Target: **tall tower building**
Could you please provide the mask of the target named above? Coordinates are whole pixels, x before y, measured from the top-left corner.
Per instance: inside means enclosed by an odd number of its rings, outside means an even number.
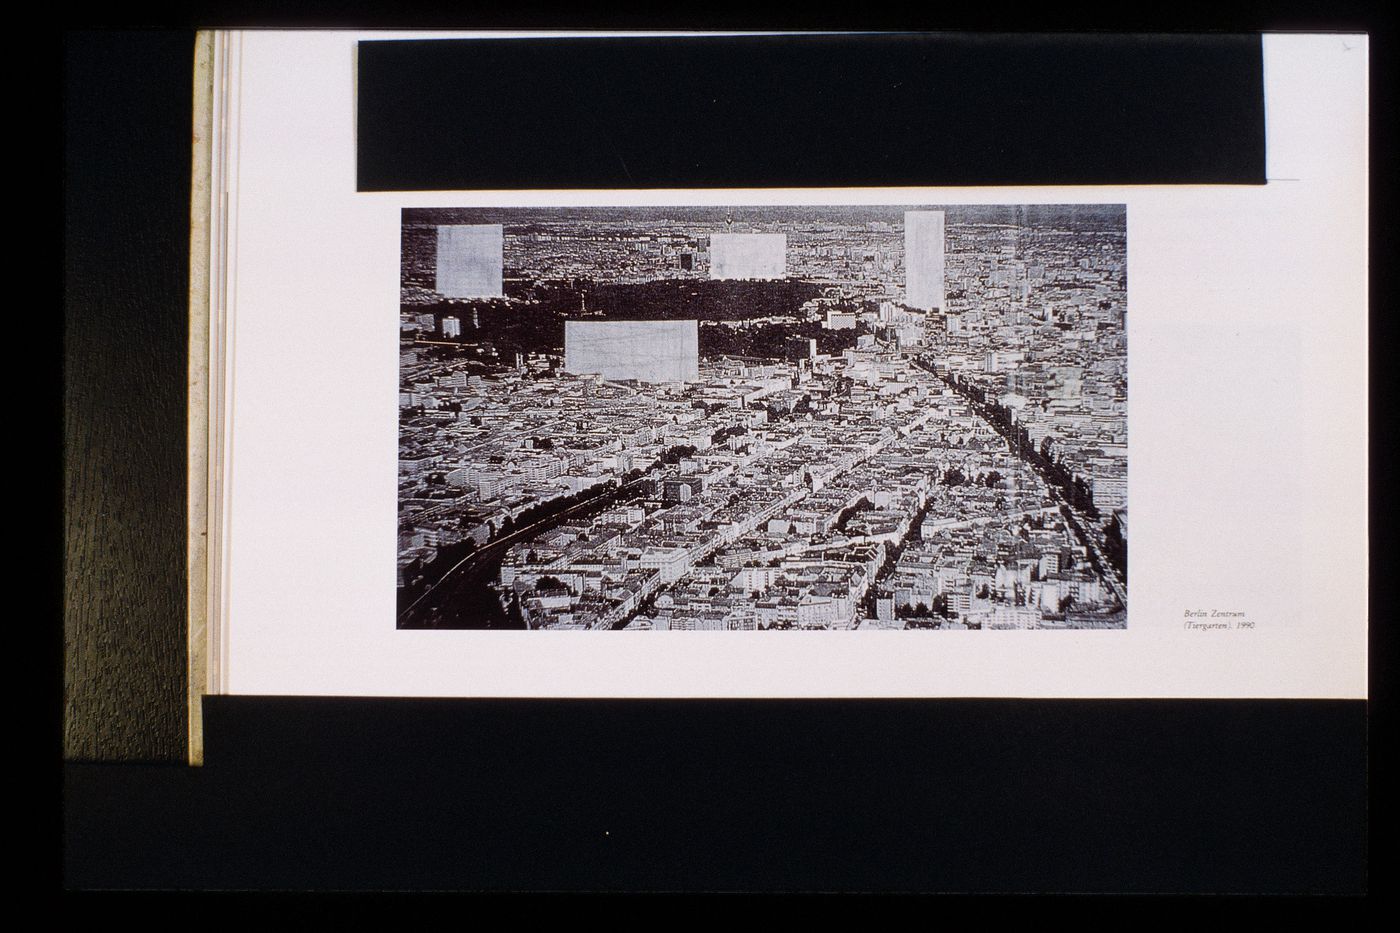
[[[488,298],[503,297],[503,225],[499,224],[481,225],[439,225],[437,230],[436,275],[435,290],[447,298]]]
[[[907,211],[904,216],[905,238],[906,302],[910,308],[945,311],[945,215],[943,211]]]

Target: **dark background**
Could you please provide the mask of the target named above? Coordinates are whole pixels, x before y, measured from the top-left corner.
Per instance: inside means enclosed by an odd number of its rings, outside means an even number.
[[[802,890],[1362,892],[1366,888],[1367,704],[1359,702],[1209,701],[406,701],[211,698],[206,713],[207,767],[184,768],[184,506],[191,32],[69,33],[64,42],[65,299],[63,405],[63,875],[66,888],[418,888],[484,890]]]
[[[361,43],[358,54],[357,119],[359,189],[367,191],[553,188],[837,187],[929,185],[1107,184],[1264,183],[1263,75],[1258,35],[1187,36],[874,34],[632,39],[516,39],[479,43],[423,40]]]

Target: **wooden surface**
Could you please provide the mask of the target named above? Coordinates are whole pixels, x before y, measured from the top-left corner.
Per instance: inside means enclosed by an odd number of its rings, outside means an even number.
[[[65,149],[64,586],[64,755],[69,760],[183,761],[186,747],[185,584],[186,367],[192,32],[72,33],[65,37]]]

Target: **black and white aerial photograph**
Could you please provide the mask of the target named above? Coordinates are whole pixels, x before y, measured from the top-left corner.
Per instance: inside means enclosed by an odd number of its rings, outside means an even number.
[[[399,396],[397,626],[402,629],[522,629],[657,631],[1116,629],[1126,627],[1127,479],[1126,206],[1038,205],[427,208],[402,210]]]

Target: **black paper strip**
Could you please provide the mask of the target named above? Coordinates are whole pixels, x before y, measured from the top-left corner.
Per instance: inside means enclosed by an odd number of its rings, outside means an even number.
[[[731,37],[587,38],[369,41],[358,44],[358,187],[362,191],[484,189],[1081,184],[1263,184],[1265,152],[1261,41],[1258,35],[1073,35],[829,34]]]

